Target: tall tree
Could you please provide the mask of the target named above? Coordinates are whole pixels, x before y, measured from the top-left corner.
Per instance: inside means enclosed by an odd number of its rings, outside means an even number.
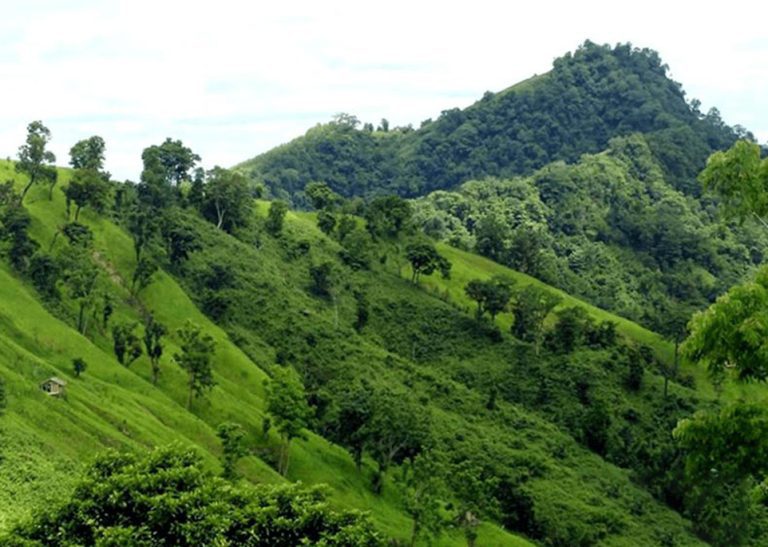
[[[149,313],[145,318],[143,339],[146,352],[151,364],[152,374],[152,382],[155,386],[159,378],[160,370],[160,358],[162,357],[164,348],[162,338],[167,332],[167,328],[162,324],[155,320],[153,314]]]
[[[427,241],[410,243],[406,248],[406,256],[410,263],[412,268],[412,273],[411,282],[417,284],[421,275],[431,275],[434,271],[439,269],[443,278],[448,278],[450,275],[451,264],[447,259],[440,255],[433,244]]]
[[[56,160],[55,155],[50,151],[46,149],[51,137],[50,130],[39,121],[33,121],[28,125],[26,143],[19,148],[18,159],[15,168],[17,172],[26,174],[29,180],[22,190],[21,198],[22,202],[30,188],[39,181],[49,184],[49,198],[52,198],[52,190],[57,181],[57,170],[53,164]]]
[[[562,298],[551,292],[531,284],[518,291],[515,295],[513,308],[514,322],[511,329],[514,336],[522,340],[534,343],[537,351],[543,339],[544,331],[544,321],[549,314],[560,302]]]
[[[269,233],[276,237],[282,233],[284,222],[284,220],[288,210],[288,205],[283,201],[277,200],[272,202],[269,208],[268,215],[265,225],[266,228]]]
[[[424,452],[417,455],[410,464],[406,482],[405,495],[405,503],[406,509],[413,521],[410,542],[410,546],[414,547],[419,539],[423,537],[431,539],[439,535],[446,524],[441,513],[441,497],[445,491],[445,486],[442,479],[444,473],[441,464],[434,453]]]
[[[227,479],[231,480],[237,478],[237,474],[235,467],[238,460],[247,454],[245,439],[245,433],[243,429],[239,424],[231,422],[226,422],[221,424],[217,428],[217,434],[222,444],[222,453],[223,451],[222,463],[223,469],[222,476]]]
[[[296,371],[291,367],[273,367],[271,380],[267,383],[267,410],[273,418],[276,427],[280,433],[282,440],[280,455],[278,463],[278,472],[282,475],[286,475],[289,465],[291,440],[301,436],[303,430],[308,427],[312,412],[307,402],[304,386]]]
[[[99,136],[94,136],[77,142],[70,150],[70,165],[77,170],[88,170],[98,172],[102,172],[106,146],[104,140]]]
[[[202,207],[201,212],[208,220],[215,223],[218,228],[230,233],[235,228],[246,225],[249,220],[253,201],[252,194],[246,178],[241,174],[216,166],[206,174],[206,183],[203,189]]]
[[[192,150],[184,145],[181,140],[174,140],[168,138],[160,145],[154,145],[147,148],[142,152],[142,159],[146,169],[152,169],[155,175],[160,177],[163,183],[177,186],[183,182],[190,179],[190,173],[201,159],[199,155],[195,154]]]
[[[471,298],[477,302],[477,307],[476,314],[479,320],[486,311],[491,316],[491,320],[494,321],[496,316],[506,308],[512,295],[512,287],[515,281],[509,278],[497,276],[487,281],[476,279],[469,282],[465,287],[465,293]]]
[[[134,332],[138,323],[133,323],[119,323],[114,325],[112,329],[113,343],[113,347],[115,355],[119,363],[123,365],[128,366],[139,357],[142,355],[141,343],[138,336]]]
[[[180,346],[181,352],[174,354],[174,359],[188,374],[188,388],[187,409],[191,408],[193,397],[201,397],[216,384],[213,377],[211,360],[215,352],[215,340],[208,334],[203,333],[200,328],[188,319],[185,326],[177,330],[177,334],[181,342]]]

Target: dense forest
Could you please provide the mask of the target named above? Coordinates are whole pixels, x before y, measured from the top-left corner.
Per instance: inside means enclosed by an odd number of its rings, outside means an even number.
[[[670,185],[687,194],[700,194],[695,178],[712,152],[730,147],[737,138],[751,136],[745,129],[726,126],[716,109],[701,114],[697,100],[687,102],[681,85],[667,77],[667,68],[654,50],[634,48],[630,45],[600,46],[588,41],[576,50],[554,61],[552,70],[497,93],[487,92],[480,101],[467,108],[444,110],[436,120],[425,120],[417,130],[409,126],[391,128],[385,119],[375,129],[372,123],[363,124],[354,116],[342,113],[330,123],[314,127],[303,136],[238,166],[239,171],[264,185],[277,197],[303,205],[303,190],[308,182],[321,181],[345,197],[394,193],[410,198],[437,190],[450,189],[466,181],[490,177],[509,178],[530,173],[554,161],[577,162],[583,154],[602,152],[613,137],[642,132]]]
[[[0,162],[0,383],[0,543],[12,545],[425,545],[756,545],[768,538],[768,504],[765,493],[768,416],[763,406],[768,279],[761,265],[768,235],[760,224],[768,211],[768,160],[747,135],[724,125],[716,114],[699,115],[653,51],[587,44],[556,62],[552,71],[419,128],[362,127],[346,115],[242,167],[204,169],[196,152],[173,138],[144,149],[140,181],[114,181],[103,167],[108,145],[97,135],[72,145],[68,169],[56,168],[45,124],[32,122],[15,161]]]

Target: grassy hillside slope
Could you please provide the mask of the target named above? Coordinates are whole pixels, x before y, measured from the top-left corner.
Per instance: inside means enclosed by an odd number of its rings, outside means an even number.
[[[258,443],[263,415],[265,372],[228,339],[227,334],[203,316],[173,278],[161,272],[141,296],[141,303],[131,302],[124,280],[130,279],[133,263],[132,241],[119,227],[86,211],[80,219],[93,230],[98,260],[109,275],[111,291],[122,298],[112,321],[139,320],[139,310],[145,305],[172,333],[190,318],[216,339],[215,379],[217,384],[205,401],[194,403],[191,412],[186,410],[185,376],[171,356],[178,350],[176,336],[171,334],[161,362],[162,374],[158,387],[152,386],[148,358],[142,357],[127,369],[114,359],[108,334],[94,329],[92,340],[82,337],[69,325],[52,315],[40,302],[34,290],[19,279],[4,264],[0,269],[0,373],[7,383],[8,409],[2,421],[4,458],[0,463],[0,531],[31,512],[61,499],[71,489],[84,463],[104,448],[139,449],[174,442],[195,445],[216,470],[220,447],[214,428],[223,421],[232,420],[244,425],[254,445]],[[395,489],[388,489],[383,496],[374,496],[344,450],[311,433],[306,440],[294,442],[289,479],[331,485],[333,501],[341,506],[371,510],[376,524],[390,537],[407,537],[410,525]],[[57,227],[65,222],[63,197],[57,189],[50,203],[42,188],[35,188],[25,203],[33,217],[31,235],[46,248],[53,240]],[[249,480],[270,482],[284,480],[257,456],[249,456],[239,463],[240,472]],[[480,529],[481,542],[488,545],[528,545],[526,541],[487,523]],[[67,399],[50,398],[37,385],[51,374],[67,380]],[[89,365],[81,378],[73,377],[71,360],[81,356]],[[13,176],[11,164],[0,162],[0,179]],[[443,537],[445,544],[462,544],[459,534]],[[262,366],[272,361],[267,351],[258,361]]]

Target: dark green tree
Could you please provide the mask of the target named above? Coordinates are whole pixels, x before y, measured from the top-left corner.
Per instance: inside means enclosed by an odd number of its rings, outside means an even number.
[[[514,283],[513,279],[502,277],[495,277],[487,281],[476,279],[469,282],[465,287],[465,293],[471,298],[477,302],[476,316],[479,320],[487,311],[493,322],[498,314],[506,309],[512,295],[512,287]]]
[[[138,336],[134,333],[138,323],[123,323],[115,324],[112,329],[113,345],[115,355],[119,363],[123,365],[128,366],[142,355],[142,351],[141,342]]]
[[[131,294],[135,296],[144,289],[149,286],[155,273],[158,271],[158,266],[155,260],[149,257],[143,256],[138,262],[134,270],[131,281]]]
[[[438,537],[446,524],[441,512],[442,507],[441,498],[445,493],[445,486],[442,479],[445,472],[435,454],[428,452],[423,452],[415,456],[409,467],[405,489],[405,507],[413,522],[410,541],[410,546],[414,547],[419,539],[424,538],[428,540]]]
[[[434,271],[439,269],[443,278],[448,278],[450,274],[451,265],[449,261],[439,254],[434,245],[428,241],[410,243],[406,248],[406,256],[410,263],[412,268],[412,273],[411,282],[417,284],[421,275],[431,275]]]
[[[326,297],[331,296],[334,283],[334,268],[332,262],[324,262],[319,264],[310,266],[309,270],[310,278],[310,291],[317,296]]]
[[[267,411],[272,416],[274,424],[279,432],[282,439],[281,451],[278,463],[278,472],[282,475],[286,475],[288,470],[290,455],[290,446],[291,440],[302,435],[302,431],[308,427],[312,412],[308,405],[304,385],[295,370],[291,367],[273,367],[271,380],[267,383]]]
[[[69,183],[63,190],[66,199],[67,207],[67,211],[70,211],[72,202],[75,204],[74,221],[78,221],[80,212],[83,207],[89,206],[98,211],[103,211],[106,205],[109,192],[109,183],[105,180],[104,175],[97,171],[92,169],[76,169]]]
[[[395,238],[402,233],[409,231],[411,227],[412,207],[409,202],[398,196],[385,196],[375,198],[368,205],[365,210],[364,216],[367,228],[372,236],[380,238]]]
[[[182,182],[190,179],[190,173],[201,158],[179,140],[168,138],[160,145],[154,145],[147,148],[142,152],[142,157],[145,167],[155,171],[155,175],[160,177],[160,181],[165,184],[179,186]]]
[[[269,209],[265,227],[269,233],[276,237],[282,233],[284,222],[288,209],[287,203],[278,200],[272,202]]]
[[[177,334],[181,342],[180,346],[181,352],[174,354],[174,359],[188,374],[188,396],[186,406],[190,409],[194,397],[200,397],[215,385],[211,361],[215,351],[215,340],[209,335],[202,332],[199,326],[187,320],[185,326],[177,330]]]
[[[354,326],[355,330],[359,333],[362,332],[363,328],[367,325],[369,317],[369,303],[366,294],[361,290],[356,290],[353,295],[355,299],[356,307],[356,316]]]
[[[535,285],[530,284],[517,291],[514,297],[513,313],[514,321],[511,329],[514,336],[519,339],[533,343],[538,351],[544,336],[544,322],[549,313],[563,300],[559,296],[548,290],[543,289]]]
[[[20,201],[23,202],[24,198],[31,187],[37,183],[41,182],[49,184],[49,197],[52,198],[52,190],[57,181],[58,174],[54,164],[56,160],[55,155],[46,149],[51,137],[50,130],[39,121],[34,121],[28,124],[26,142],[19,149],[17,162],[15,168],[17,172],[25,174],[29,179],[22,191]]]
[[[329,545],[367,547],[380,547],[383,543],[370,520],[359,512],[337,512],[331,509],[326,490],[320,487],[306,487],[302,485],[232,484],[207,472],[204,460],[191,449],[170,446],[149,452],[121,453],[112,451],[99,456],[67,499],[60,505],[35,513],[29,522],[16,526],[6,540],[13,545],[115,545],[138,546],[163,545],[267,545],[277,547],[300,545]]]
[[[553,328],[548,337],[548,345],[550,349],[563,353],[569,353],[586,343],[588,333],[593,327],[593,321],[586,311],[581,307],[575,306],[560,310],[557,314],[557,320]]]
[[[62,277],[69,296],[78,302],[77,329],[81,334],[86,334],[88,315],[86,311],[95,304],[94,298],[99,276],[99,270],[85,250],[71,247],[62,255],[63,269]]]
[[[238,477],[235,467],[239,459],[247,455],[247,450],[245,442],[245,433],[243,429],[239,424],[231,422],[226,422],[221,424],[217,428],[217,435],[221,441],[223,454],[222,459],[222,463],[223,469],[222,476],[226,479],[232,480]]]
[[[73,369],[75,377],[79,377],[87,368],[87,364],[82,358],[78,357],[72,360]]]
[[[204,217],[213,223],[219,228],[229,233],[238,227],[245,226],[250,220],[253,202],[253,197],[246,178],[242,174],[216,166],[206,174],[206,181],[203,191],[201,210]]]
[[[310,182],[305,187],[304,192],[314,209],[318,211],[326,209],[330,209],[340,203],[341,199],[339,195],[334,192],[328,185],[322,182]]]
[[[146,317],[144,323],[144,334],[143,338],[146,354],[150,360],[152,373],[152,381],[153,385],[157,384],[160,373],[160,360],[163,354],[164,348],[162,339],[167,333],[167,328],[162,324],[155,320],[153,314],[149,313]]]
[[[102,172],[106,148],[105,141],[99,136],[92,136],[92,137],[79,141],[70,149],[70,165],[77,170],[89,170],[97,172]]]
[[[60,296],[59,290],[57,282],[61,274],[61,267],[58,261],[52,256],[42,253],[38,253],[33,256],[30,262],[29,271],[30,278],[36,289],[46,298],[57,300]]]

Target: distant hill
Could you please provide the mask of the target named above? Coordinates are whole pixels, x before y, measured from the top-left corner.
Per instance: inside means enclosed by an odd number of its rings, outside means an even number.
[[[715,109],[706,114],[699,113],[697,101],[687,102],[681,85],[667,77],[667,68],[656,52],[623,44],[612,47],[586,42],[574,52],[555,60],[551,71],[497,93],[487,92],[477,103],[465,109],[454,108],[443,111],[437,120],[425,120],[418,129],[363,126],[352,116],[341,116],[332,122],[312,128],[305,135],[237,166],[241,171],[267,187],[275,197],[292,198],[302,205],[301,192],[309,181],[323,181],[345,197],[392,193],[412,197],[490,176],[505,178],[529,173],[555,160],[574,162],[584,153],[596,153],[606,148],[611,138],[632,133],[644,134],[669,183],[686,193],[697,194],[695,177],[712,151],[729,147],[738,136],[748,136],[744,129],[727,127]]]

